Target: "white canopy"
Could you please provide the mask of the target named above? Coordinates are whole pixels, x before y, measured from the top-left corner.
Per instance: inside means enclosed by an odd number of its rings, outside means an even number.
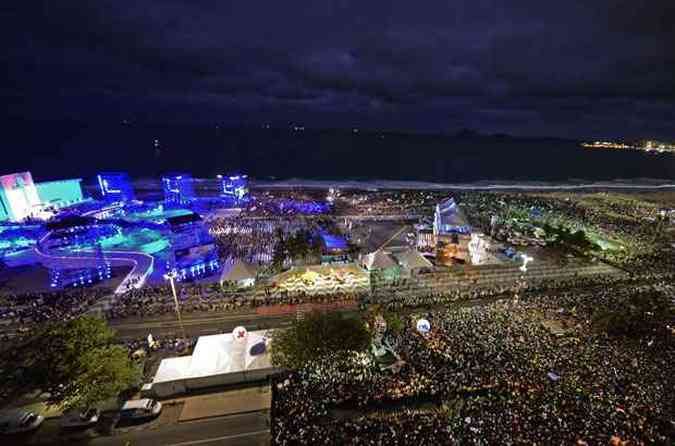
[[[433,266],[431,262],[427,259],[418,251],[414,249],[405,249],[407,250],[396,253],[393,253],[393,255],[402,267],[406,269],[411,270],[426,268],[432,268]]]
[[[263,337],[269,340],[268,330],[250,331],[243,340],[235,340],[232,333],[205,336],[199,337],[192,356],[163,359],[152,382],[155,383],[245,371],[272,367],[269,349],[266,349],[264,353],[254,356],[250,355],[251,347],[263,341]]]
[[[257,269],[255,266],[238,259],[233,262],[235,263],[226,264],[223,269],[220,280],[222,282],[226,281],[231,282],[239,282],[241,281],[255,279],[257,274]]]
[[[385,269],[397,266],[396,262],[392,259],[390,255],[381,250],[378,250],[373,253],[366,255],[364,265],[368,270],[379,269]]]

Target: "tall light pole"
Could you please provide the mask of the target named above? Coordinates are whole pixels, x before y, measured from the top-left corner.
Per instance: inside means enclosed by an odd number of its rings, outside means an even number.
[[[175,309],[181,330],[183,339],[187,339],[181,316],[180,309],[175,286],[175,279],[179,276],[177,271],[175,268],[163,275],[164,279],[169,281],[171,286],[173,298],[175,306]]]

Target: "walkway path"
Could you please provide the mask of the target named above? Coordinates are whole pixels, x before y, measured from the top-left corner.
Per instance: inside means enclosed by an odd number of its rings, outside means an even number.
[[[143,287],[148,277],[154,271],[154,257],[142,252],[105,250],[102,255],[111,266],[131,266],[131,270],[115,290],[113,295],[101,299],[89,309],[89,312],[98,313],[109,309],[114,296],[123,294],[131,289]],[[97,252],[90,250],[81,250],[71,254],[60,253],[56,255],[49,252],[41,247],[43,241],[47,239],[52,232],[48,232],[36,245],[33,250],[42,265],[48,268],[95,268],[98,263]]]

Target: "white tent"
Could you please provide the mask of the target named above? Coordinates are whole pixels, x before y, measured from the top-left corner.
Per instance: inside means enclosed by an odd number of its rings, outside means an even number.
[[[231,263],[225,264],[220,280],[221,284],[225,282],[230,282],[235,283],[239,286],[246,287],[254,285],[257,273],[257,269],[255,266],[238,259]]]
[[[266,376],[273,372],[269,348],[271,331],[262,330],[248,332],[243,339],[235,339],[232,333],[204,336],[199,338],[191,356],[176,357],[162,360],[152,383],[152,388],[155,395],[164,396],[184,392],[188,389],[195,389],[246,381]],[[260,343],[265,343],[265,347],[261,348]]]
[[[386,269],[398,266],[397,265],[390,255],[385,252],[381,250],[379,250],[365,256],[364,261],[364,265],[369,271],[375,269]]]
[[[422,269],[429,268],[433,267],[432,263],[427,259],[418,251],[414,249],[407,249],[400,252],[393,253],[394,258],[396,259],[401,266],[403,268],[410,271],[416,271]]]

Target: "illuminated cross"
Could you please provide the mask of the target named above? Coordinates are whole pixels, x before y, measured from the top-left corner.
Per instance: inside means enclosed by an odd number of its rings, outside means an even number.
[[[523,273],[527,272],[527,267],[528,263],[529,263],[534,260],[534,259],[526,254],[523,254],[522,257],[523,263],[520,269]]]

